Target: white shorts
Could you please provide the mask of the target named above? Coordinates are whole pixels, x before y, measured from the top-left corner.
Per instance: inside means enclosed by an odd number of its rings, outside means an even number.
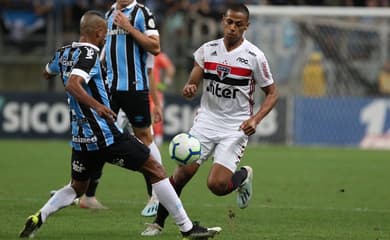
[[[200,165],[211,157],[213,157],[213,162],[221,165],[227,168],[234,173],[238,166],[243,155],[248,142],[248,136],[244,134],[244,132],[236,129],[232,130],[226,129],[222,129],[210,128],[210,125],[206,126],[200,123],[195,123],[193,127],[191,128],[189,133],[195,137],[200,141],[201,145],[201,158],[196,162]]]

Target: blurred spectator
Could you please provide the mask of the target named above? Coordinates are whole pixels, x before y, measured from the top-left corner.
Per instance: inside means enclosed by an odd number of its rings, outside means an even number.
[[[384,65],[379,74],[379,83],[378,81],[379,87],[379,93],[385,95],[390,96],[390,60],[387,60]]]
[[[79,21],[84,12],[85,12],[90,9],[91,9],[92,3],[90,0],[59,0],[61,5],[62,3],[64,17],[63,18],[64,26],[63,26],[65,31],[74,31],[74,32],[78,31],[79,25]]]
[[[322,56],[319,52],[315,52],[310,55],[309,60],[303,70],[303,92],[305,96],[314,97],[320,97],[326,95],[326,84],[325,71],[322,62]]]
[[[30,35],[37,32],[44,31],[46,26],[47,21],[46,16],[54,9],[53,0],[4,0],[1,1],[2,9],[1,16],[2,20],[5,30],[9,37],[11,43],[21,43],[29,39]]]
[[[161,52],[154,58],[154,65],[152,71],[153,76],[153,80],[156,85],[157,91],[157,96],[159,99],[160,104],[164,107],[164,92],[168,90],[169,86],[171,86],[175,75],[176,69],[170,58],[165,53]],[[155,143],[160,147],[163,142],[163,120],[153,124],[153,130]],[[154,105],[154,101],[150,100],[151,108],[151,112],[153,112]]]
[[[100,11],[103,13],[104,13],[110,9],[113,3],[113,0],[94,0],[94,7],[93,9]]]
[[[210,17],[218,21],[221,19],[222,14],[224,11],[224,6],[223,1],[213,0],[199,0],[195,2],[194,2],[191,7],[191,11],[198,14],[203,17]]]

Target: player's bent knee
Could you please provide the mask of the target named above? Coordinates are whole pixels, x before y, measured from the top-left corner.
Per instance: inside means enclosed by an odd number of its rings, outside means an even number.
[[[208,182],[207,184],[210,191],[214,194],[218,196],[221,196],[226,195],[227,192],[226,191],[227,187],[225,183],[219,182]]]
[[[153,135],[152,135],[150,127],[146,128],[134,128],[134,132],[136,137],[142,141],[145,145],[149,146],[153,141]]]
[[[148,176],[149,177],[152,184],[162,180],[166,178],[167,177],[166,172],[163,166],[151,158],[149,158],[144,164],[142,170],[142,172]]]

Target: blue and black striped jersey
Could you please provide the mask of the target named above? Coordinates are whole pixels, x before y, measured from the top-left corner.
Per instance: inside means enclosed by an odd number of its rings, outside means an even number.
[[[75,42],[70,45],[65,46],[57,50],[52,60],[46,66],[46,71],[51,74],[56,75],[60,74],[63,81],[64,87],[67,83],[70,76],[74,74],[80,76],[86,80],[83,86],[84,90],[91,96],[99,102],[109,107],[109,100],[107,91],[104,80],[104,75],[99,58],[99,48],[89,43],[79,43]],[[104,148],[114,143],[114,139],[121,134],[121,130],[113,123],[110,123],[98,115],[95,110],[86,106],[75,99],[71,94],[67,93],[70,110],[72,135],[72,145],[75,150],[82,151],[92,151]]]
[[[105,57],[107,68],[107,72],[108,82],[112,92],[117,91],[140,91],[149,89],[149,84],[146,63],[147,53],[124,29],[120,28],[114,24],[115,10],[116,12],[116,4],[114,4],[111,10],[106,13],[107,24],[108,28],[105,47]],[[134,1],[134,2],[121,10],[129,19],[130,23],[139,31],[149,36],[159,34],[152,14],[148,8]]]

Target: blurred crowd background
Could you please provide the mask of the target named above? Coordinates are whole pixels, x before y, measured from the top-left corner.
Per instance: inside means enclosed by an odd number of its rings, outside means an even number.
[[[294,144],[359,145],[366,147],[390,146],[390,13],[389,0],[249,0],[244,2],[250,5],[250,27],[244,36],[261,49],[267,57],[280,94],[280,99],[276,107],[262,123],[252,139],[257,141]],[[0,137],[67,137],[69,127],[68,110],[63,99],[64,91],[59,77],[46,82],[42,76],[42,70],[57,48],[77,40],[80,16],[86,11],[92,9],[107,12],[115,0],[0,0],[0,129]],[[192,123],[191,119],[197,108],[195,101],[186,101],[179,95],[193,64],[193,52],[203,43],[223,36],[220,25],[223,9],[230,0],[144,0],[145,4],[153,11],[159,28],[162,50],[171,60],[177,69],[171,85],[165,88],[164,128],[166,140],[181,131],[186,131]],[[261,95],[253,98],[261,99]]]
[[[43,81],[40,77],[40,69],[49,59],[55,49],[65,44],[78,39],[78,32],[79,19],[84,12],[90,9],[98,10],[103,13],[107,11],[115,1],[110,0],[0,0],[0,53],[0,89],[7,90],[24,90],[28,91],[55,90],[62,90],[61,86]],[[168,90],[177,91],[185,80],[192,63],[192,52],[204,42],[222,36],[219,23],[226,4],[233,1],[237,2],[241,0],[143,0],[139,2],[148,6],[154,14],[157,21],[161,37],[162,50],[170,57],[177,68],[175,85]],[[277,20],[260,20],[256,15],[247,36],[261,47],[270,58],[271,67],[276,75],[278,82],[287,83],[291,74],[290,66],[291,54],[282,53],[284,60],[280,60],[280,56],[275,54],[276,49],[273,41],[268,45],[261,36],[263,29],[282,29],[283,33],[278,36],[285,44],[297,43],[297,37],[304,29],[300,23],[281,17]],[[249,5],[266,6],[296,6],[335,7],[388,8],[390,0],[246,0],[240,1]],[[369,55],[375,58],[370,48],[381,35],[377,31],[367,32],[371,25],[362,26],[358,25],[352,32],[348,28],[348,47],[353,48],[357,44],[360,52],[357,57],[361,59]],[[305,54],[302,62],[308,63],[324,61],[322,68],[328,71],[328,75],[335,75],[331,65],[326,65],[331,49],[325,49],[321,44],[315,43],[310,52]],[[326,26],[314,26],[327,34],[321,37],[340,37],[339,31],[345,31],[339,23],[335,29],[333,25]],[[322,95],[330,92],[324,88],[318,89],[320,82],[313,84],[311,80],[305,88],[315,88],[311,94]],[[377,65],[386,69],[390,64],[387,60],[389,54],[386,53]],[[369,71],[375,71],[366,82],[372,84],[377,80],[380,68]],[[313,73],[313,70],[305,70],[302,63],[298,74]],[[369,85],[363,93],[373,93]],[[363,23],[360,18],[357,24],[367,24],[367,17]],[[314,74],[321,75],[317,69]],[[332,39],[333,43],[341,39]],[[304,77],[299,76],[300,80],[304,81]],[[389,40],[381,38],[381,42]],[[306,91],[303,86],[300,91]],[[273,22],[278,21],[277,27]]]

